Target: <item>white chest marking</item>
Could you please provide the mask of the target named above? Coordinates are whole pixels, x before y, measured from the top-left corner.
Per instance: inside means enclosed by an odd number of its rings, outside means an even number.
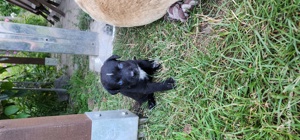
[[[142,79],[148,78],[147,75],[148,74],[144,71],[139,67],[138,66],[139,72],[139,79],[144,80]]]

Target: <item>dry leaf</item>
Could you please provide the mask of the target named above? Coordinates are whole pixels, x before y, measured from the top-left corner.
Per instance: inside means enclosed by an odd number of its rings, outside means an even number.
[[[192,128],[190,124],[186,124],[183,131],[187,134],[190,134],[192,130]]]
[[[91,98],[89,98],[87,102],[88,102],[88,106],[89,110],[92,110],[94,107],[94,100]]]

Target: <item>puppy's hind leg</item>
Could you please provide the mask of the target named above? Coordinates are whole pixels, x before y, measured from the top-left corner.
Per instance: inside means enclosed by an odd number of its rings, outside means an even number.
[[[143,111],[141,107],[141,104],[139,102],[135,102],[133,106],[132,106],[130,110],[132,110],[132,112],[140,117],[143,116]]]
[[[148,107],[150,110],[154,108],[156,106],[156,102],[154,97],[154,93],[152,93],[148,95]]]

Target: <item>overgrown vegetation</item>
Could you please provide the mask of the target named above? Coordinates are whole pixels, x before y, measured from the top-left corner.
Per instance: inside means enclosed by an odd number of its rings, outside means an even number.
[[[4,119],[25,118],[29,117],[50,116],[57,115],[66,114],[67,101],[59,102],[58,101],[57,93],[52,91],[44,91],[21,89],[12,89],[12,87],[27,88],[53,88],[53,83],[55,79],[59,77],[63,73],[57,72],[55,67],[51,66],[25,65],[18,65],[8,64],[8,66],[3,67],[0,72],[1,87],[0,96],[0,119]],[[42,53],[37,53],[19,52],[13,55],[20,57],[28,57],[45,58],[50,54]],[[30,87],[26,87],[26,83],[30,83]]]
[[[57,95],[55,92],[45,91],[21,90],[11,89],[17,86],[12,82],[25,83],[30,83],[41,84],[40,88],[53,88],[53,84],[54,80],[60,76],[62,72],[57,72],[56,68],[52,66],[25,65],[1,64],[0,79],[1,83],[0,94],[0,119],[6,119],[23,118],[32,117],[47,116],[65,114],[66,110],[67,102],[57,102]],[[0,21],[4,20],[5,22],[9,22],[27,24],[43,26],[47,26],[48,24],[47,20],[40,16],[38,16],[24,10],[17,6],[9,4],[6,0],[0,0]],[[14,56],[21,57],[31,57],[42,58],[49,57],[49,54],[43,53],[33,53],[12,51],[8,51],[2,50],[1,53],[8,55],[12,52]]]
[[[46,26],[48,25],[48,21],[44,18],[41,16],[39,16],[26,12],[26,14],[21,15],[21,20],[18,20],[15,22],[20,23],[33,25]]]
[[[48,21],[44,18],[41,16],[36,15],[25,10],[15,5],[13,5],[8,2],[4,0],[0,0],[0,6],[1,4],[0,11],[0,21],[9,20],[10,22],[28,24],[33,25],[46,26],[48,25]]]
[[[27,12],[23,12],[25,13],[20,13],[17,17],[13,18],[10,19],[9,22],[17,23],[26,24],[35,25],[42,26],[46,26],[48,25],[48,21],[44,18],[41,16],[35,15],[31,13]],[[5,20],[0,18],[0,21]]]
[[[157,101],[157,107],[152,110],[144,110],[150,121],[143,130],[147,134],[146,139],[196,139],[299,139],[300,135],[300,59],[300,36],[299,32],[300,22],[300,1],[287,0],[283,1],[279,0],[267,1],[249,1],[245,0],[233,1],[219,0],[217,1],[202,1],[201,5],[192,11],[191,17],[186,23],[168,22],[161,20],[147,26],[132,28],[119,28],[117,34],[114,54],[118,54],[124,59],[131,59],[134,55],[138,58],[159,58],[163,66],[155,80],[161,81],[171,76],[177,80],[177,89],[162,93],[156,93]],[[72,87],[72,96],[85,106],[84,110],[99,109],[103,110],[112,109],[130,108],[132,100],[119,95],[111,96],[99,86],[99,77],[93,73],[79,72],[77,76],[77,86]]]
[[[0,9],[0,15],[3,16],[10,16],[12,12],[13,13],[18,14],[23,11],[25,11],[19,7],[16,6],[11,4],[5,0],[0,0],[0,6],[1,4]]]
[[[89,15],[81,10],[79,13],[78,20],[79,20],[78,27],[79,29],[84,31],[89,29],[90,25],[90,24],[93,20]]]

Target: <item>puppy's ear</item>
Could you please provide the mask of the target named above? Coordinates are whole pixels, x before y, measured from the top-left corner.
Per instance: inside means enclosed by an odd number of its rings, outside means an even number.
[[[107,89],[108,92],[113,95],[117,94],[119,91],[120,90],[113,90]]]
[[[113,55],[106,60],[115,60],[121,57],[117,55]]]

